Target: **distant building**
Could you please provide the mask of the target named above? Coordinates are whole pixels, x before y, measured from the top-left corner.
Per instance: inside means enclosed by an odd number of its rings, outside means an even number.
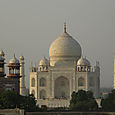
[[[23,91],[23,88],[25,88],[25,81],[24,78],[25,80],[24,71],[24,57],[23,60],[21,55],[20,59],[20,63],[19,61],[15,56],[14,54],[14,56],[9,62],[8,66],[9,70],[9,74],[6,78],[5,70],[5,66],[4,68],[5,63],[5,59],[4,57],[5,55],[3,51],[1,49],[0,54],[0,90],[12,90],[21,94],[21,95],[25,95]],[[24,83],[21,82],[23,82],[24,80]]]
[[[2,77],[6,76],[5,72],[4,63],[5,65],[5,60],[4,56],[6,55],[4,53],[1,49],[0,54],[0,77]]]
[[[103,92],[102,95],[103,100],[104,99],[108,97],[109,93],[107,92]]]
[[[96,62],[96,65],[93,69],[87,58],[83,58],[82,55],[82,50],[80,44],[71,36],[66,32],[66,25],[64,25],[64,33],[55,40],[51,45],[49,49],[49,60],[44,57],[40,62],[39,65],[39,71],[37,67],[31,67],[30,76],[30,94],[32,94],[33,93],[35,97],[38,101],[38,103],[40,106],[45,105],[49,107],[67,107],[69,106],[69,102],[71,98],[71,95],[73,91],[84,90],[88,91],[89,90],[93,92],[95,98],[99,98],[100,96],[100,71],[99,62]]]
[[[100,89],[100,97],[102,98],[106,98],[107,97],[110,92],[111,94],[111,92],[113,88],[112,87],[108,88],[103,88],[105,87],[101,88]]]
[[[114,73],[114,77],[113,80],[114,78],[113,83],[113,89],[115,89],[115,55],[114,58],[114,70],[113,75]],[[115,53],[115,52],[114,51],[114,53]]]

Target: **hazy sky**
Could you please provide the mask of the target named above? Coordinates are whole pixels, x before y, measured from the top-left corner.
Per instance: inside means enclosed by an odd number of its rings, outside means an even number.
[[[115,0],[0,0],[0,48],[3,49],[6,55],[6,62],[8,63],[10,58],[12,58],[13,54],[17,54],[16,55],[18,59],[20,55],[24,55],[25,59],[26,78],[26,82],[28,85],[29,71],[29,65],[31,60],[33,60],[33,63],[39,63],[40,59],[45,55],[48,59],[49,54],[48,53],[50,44],[59,36],[63,33],[63,24],[66,20],[67,26],[67,30],[70,35],[80,43],[83,52],[83,56],[85,56],[89,59],[93,66],[94,66],[96,60],[100,61],[101,71],[101,87],[112,87],[113,83],[113,56],[114,56],[113,52],[115,49]],[[7,69],[6,72],[7,74]]]

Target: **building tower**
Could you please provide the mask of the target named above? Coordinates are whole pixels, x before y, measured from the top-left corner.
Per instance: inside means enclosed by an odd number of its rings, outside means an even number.
[[[95,93],[96,97],[100,98],[100,66],[99,61],[96,61],[95,70],[94,69],[96,76],[96,80],[95,78],[96,86],[96,90],[95,88],[96,91],[96,95]]]
[[[87,57],[83,58],[81,55],[81,58],[78,60],[77,65],[77,91],[82,89],[88,91],[88,74],[90,73],[91,69],[90,70],[91,67],[90,62],[85,58]]]
[[[17,78],[17,92],[21,91],[20,90],[20,76],[21,78],[20,73],[20,65],[19,60],[15,57],[15,53],[14,56],[11,60],[10,60],[8,65],[9,69],[9,72],[8,79],[16,80]]]
[[[3,51],[1,49],[0,52],[0,77],[4,77],[6,75],[5,72],[4,66],[5,62],[4,63],[5,58],[4,57],[5,55]]]
[[[115,89],[115,56],[114,57],[114,78],[113,83],[114,81],[113,85],[113,89]],[[113,53],[115,54],[115,52]]]
[[[29,92],[31,95],[32,93],[37,100],[38,96],[38,66],[37,68],[36,63],[34,66],[31,62],[30,73],[30,82],[29,80],[30,84],[30,86],[29,90],[30,88]]]
[[[20,82],[20,95],[21,95],[25,96],[26,94],[25,80],[25,76],[24,65],[24,57],[22,56],[20,56],[20,77],[21,75]]]

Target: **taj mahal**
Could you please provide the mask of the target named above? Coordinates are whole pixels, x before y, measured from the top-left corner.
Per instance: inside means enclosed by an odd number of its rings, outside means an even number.
[[[71,98],[71,95],[73,91],[84,90],[88,91],[89,90],[93,92],[95,98],[99,98],[100,96],[100,71],[99,62],[96,61],[96,63],[94,67],[92,67],[90,62],[86,57],[84,58],[82,54],[82,49],[80,45],[71,35],[67,33],[66,26],[66,24],[64,24],[64,33],[60,36],[53,42],[52,43],[49,49],[49,60],[45,57],[43,57],[39,63],[39,67],[35,66],[31,66],[30,73],[30,79],[29,77],[30,85],[29,87],[30,89],[29,93],[34,95],[37,100],[37,102],[40,106],[45,105],[48,107],[67,107],[69,106],[69,102]]]

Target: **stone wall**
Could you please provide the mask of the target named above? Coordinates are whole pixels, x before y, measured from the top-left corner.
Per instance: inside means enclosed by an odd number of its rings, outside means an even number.
[[[16,109],[4,109],[0,110],[0,115],[24,115],[24,110]]]
[[[115,112],[26,112],[26,115],[115,115]]]
[[[50,108],[64,107],[69,107],[69,104],[70,100],[62,99],[51,99],[47,100],[49,99],[41,100],[43,99],[38,99],[39,105],[41,108],[41,105],[45,105]]]

